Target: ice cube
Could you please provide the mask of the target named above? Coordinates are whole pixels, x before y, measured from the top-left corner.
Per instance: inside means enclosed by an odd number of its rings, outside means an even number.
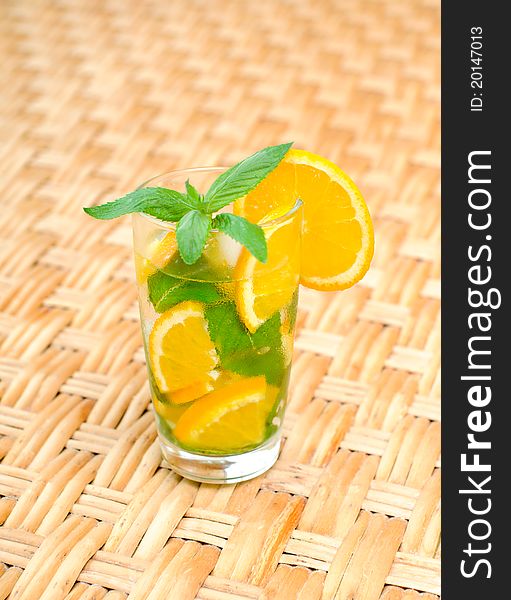
[[[219,232],[214,234],[216,239],[218,256],[215,256],[215,260],[222,264],[226,265],[232,268],[236,265],[242,248],[240,244],[227,235],[221,232]]]

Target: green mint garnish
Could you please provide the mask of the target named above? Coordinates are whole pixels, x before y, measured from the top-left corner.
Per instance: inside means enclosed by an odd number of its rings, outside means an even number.
[[[188,196],[176,191],[160,187],[153,188],[143,188],[130,193],[112,202],[83,209],[86,213],[95,218],[105,220],[116,218],[131,213],[142,212],[162,220],[174,222],[178,221],[191,210],[196,208],[195,202]]]
[[[197,189],[192,185],[188,179],[185,183],[187,195],[189,199],[193,202],[196,208],[200,208],[202,203],[202,199]]]
[[[176,236],[179,252],[184,262],[188,265],[194,264],[200,257],[212,228],[217,228],[244,246],[261,262],[267,262],[267,247],[264,233],[260,226],[254,224],[241,217],[226,213],[217,215],[213,218],[214,213],[253,190],[282,160],[293,143],[287,143],[262,149],[227,170],[216,179],[204,196],[187,180],[185,193],[160,187],[143,188],[130,193],[112,202],[83,209],[87,214],[98,219],[113,219],[130,213],[141,212],[165,221],[177,223]]]
[[[176,231],[176,238],[180,255],[185,263],[189,265],[193,264],[198,260],[201,255],[207,240],[211,227],[212,220],[210,215],[197,210],[191,210],[182,217],[177,224]]]
[[[193,300],[201,302],[205,304],[213,303],[222,300],[222,296],[212,283],[194,281],[190,281],[174,277],[161,271],[158,271],[152,275],[150,275],[147,281],[149,298],[156,312],[163,313],[179,303],[188,300]]]

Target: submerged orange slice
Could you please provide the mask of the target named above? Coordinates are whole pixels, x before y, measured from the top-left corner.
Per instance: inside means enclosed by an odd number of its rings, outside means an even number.
[[[203,394],[215,377],[214,369],[218,363],[218,358],[214,345],[210,339],[202,305],[193,301],[187,301],[179,304],[163,314],[156,320],[149,336],[148,351],[150,367],[159,390],[165,394],[172,393],[179,398],[176,402],[188,402]]]
[[[322,290],[339,290],[349,288],[362,278],[368,269],[372,258],[374,246],[373,227],[368,209],[357,187],[347,174],[327,159],[302,150],[290,150],[280,164],[250,193],[235,202],[234,212],[256,223],[266,220],[268,215],[280,211],[284,212],[293,206],[298,197],[304,203],[304,222],[300,282],[307,287]]]
[[[200,397],[213,390],[213,383],[210,379],[204,381],[200,381],[177,390],[167,393],[167,398],[175,404],[185,404]]]
[[[242,379],[210,393],[195,401],[180,417],[173,432],[178,441],[189,447],[207,451],[220,452],[234,452],[261,443],[264,439],[267,417],[276,397],[275,388],[267,385],[264,375]]]
[[[243,247],[234,273],[236,282],[235,293],[235,301],[240,318],[252,334],[257,328],[277,311],[289,304],[298,285],[300,269],[299,239],[301,221],[287,221],[277,224],[266,232],[268,251],[268,260],[264,264],[259,261]]]
[[[160,269],[163,269],[174,255],[177,249],[177,243],[175,231],[171,230],[161,239],[155,239],[149,244],[146,250],[146,257],[135,253],[135,263],[137,275],[137,281],[141,284],[145,283],[148,277]]]

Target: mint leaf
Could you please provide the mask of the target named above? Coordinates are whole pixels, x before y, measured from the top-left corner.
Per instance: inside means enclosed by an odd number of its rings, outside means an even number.
[[[204,199],[207,212],[213,213],[235,200],[245,195],[253,189],[272,171],[276,168],[293,143],[289,143],[265,148],[250,156],[221,174],[213,183],[207,192]]]
[[[222,364],[225,368],[229,368],[224,361],[229,359],[238,352],[244,352],[254,348],[248,331],[239,320],[236,309],[233,302],[223,304],[206,308],[205,315],[208,322],[208,329],[211,339],[214,343],[222,359]]]
[[[190,183],[188,178],[185,183],[187,195],[188,198],[196,209],[199,209],[201,206],[201,197],[197,189]]]
[[[213,220],[213,226],[225,233],[238,242],[246,247],[256,259],[264,263],[267,261],[267,245],[263,229],[259,226],[242,217],[228,213],[223,213],[216,216]]]
[[[180,220],[187,212],[194,208],[187,196],[179,192],[165,188],[156,187],[154,188],[143,188],[130,193],[111,202],[98,206],[88,207],[83,209],[87,214],[97,219],[113,219],[130,213],[139,212],[143,212],[162,220],[173,222]]]
[[[223,298],[214,285],[210,283],[191,281],[174,277],[161,271],[158,271],[150,276],[147,281],[149,298],[156,312],[163,313],[179,303],[188,300],[195,300],[206,304],[220,301]]]
[[[176,236],[179,252],[184,262],[188,265],[195,263],[199,258],[205,245],[211,226],[211,216],[203,213],[197,210],[191,210],[180,219],[176,228]]]
[[[209,334],[217,349],[221,362],[222,368],[247,376],[264,375],[268,383],[274,385],[280,385],[283,380],[286,368],[284,360],[280,330],[280,316],[278,312],[269,319],[252,335],[239,320],[234,303],[226,302],[205,307],[205,316],[208,323]]]

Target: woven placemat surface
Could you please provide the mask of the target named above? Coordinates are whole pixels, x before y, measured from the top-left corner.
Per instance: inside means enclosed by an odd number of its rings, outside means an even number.
[[[191,600],[329,600],[432,600],[440,594],[439,221],[439,4],[438,0],[5,0],[0,3],[0,191],[0,599],[33,600]],[[281,458],[266,475],[236,486],[200,485],[180,478],[162,464],[152,416],[136,304],[129,219],[99,223],[82,214],[81,207],[125,193],[150,176],[179,167],[231,163],[264,146],[288,141],[334,160],[357,181],[372,211],[376,232],[375,258],[367,277],[353,289],[338,294],[301,290],[292,383]]]

